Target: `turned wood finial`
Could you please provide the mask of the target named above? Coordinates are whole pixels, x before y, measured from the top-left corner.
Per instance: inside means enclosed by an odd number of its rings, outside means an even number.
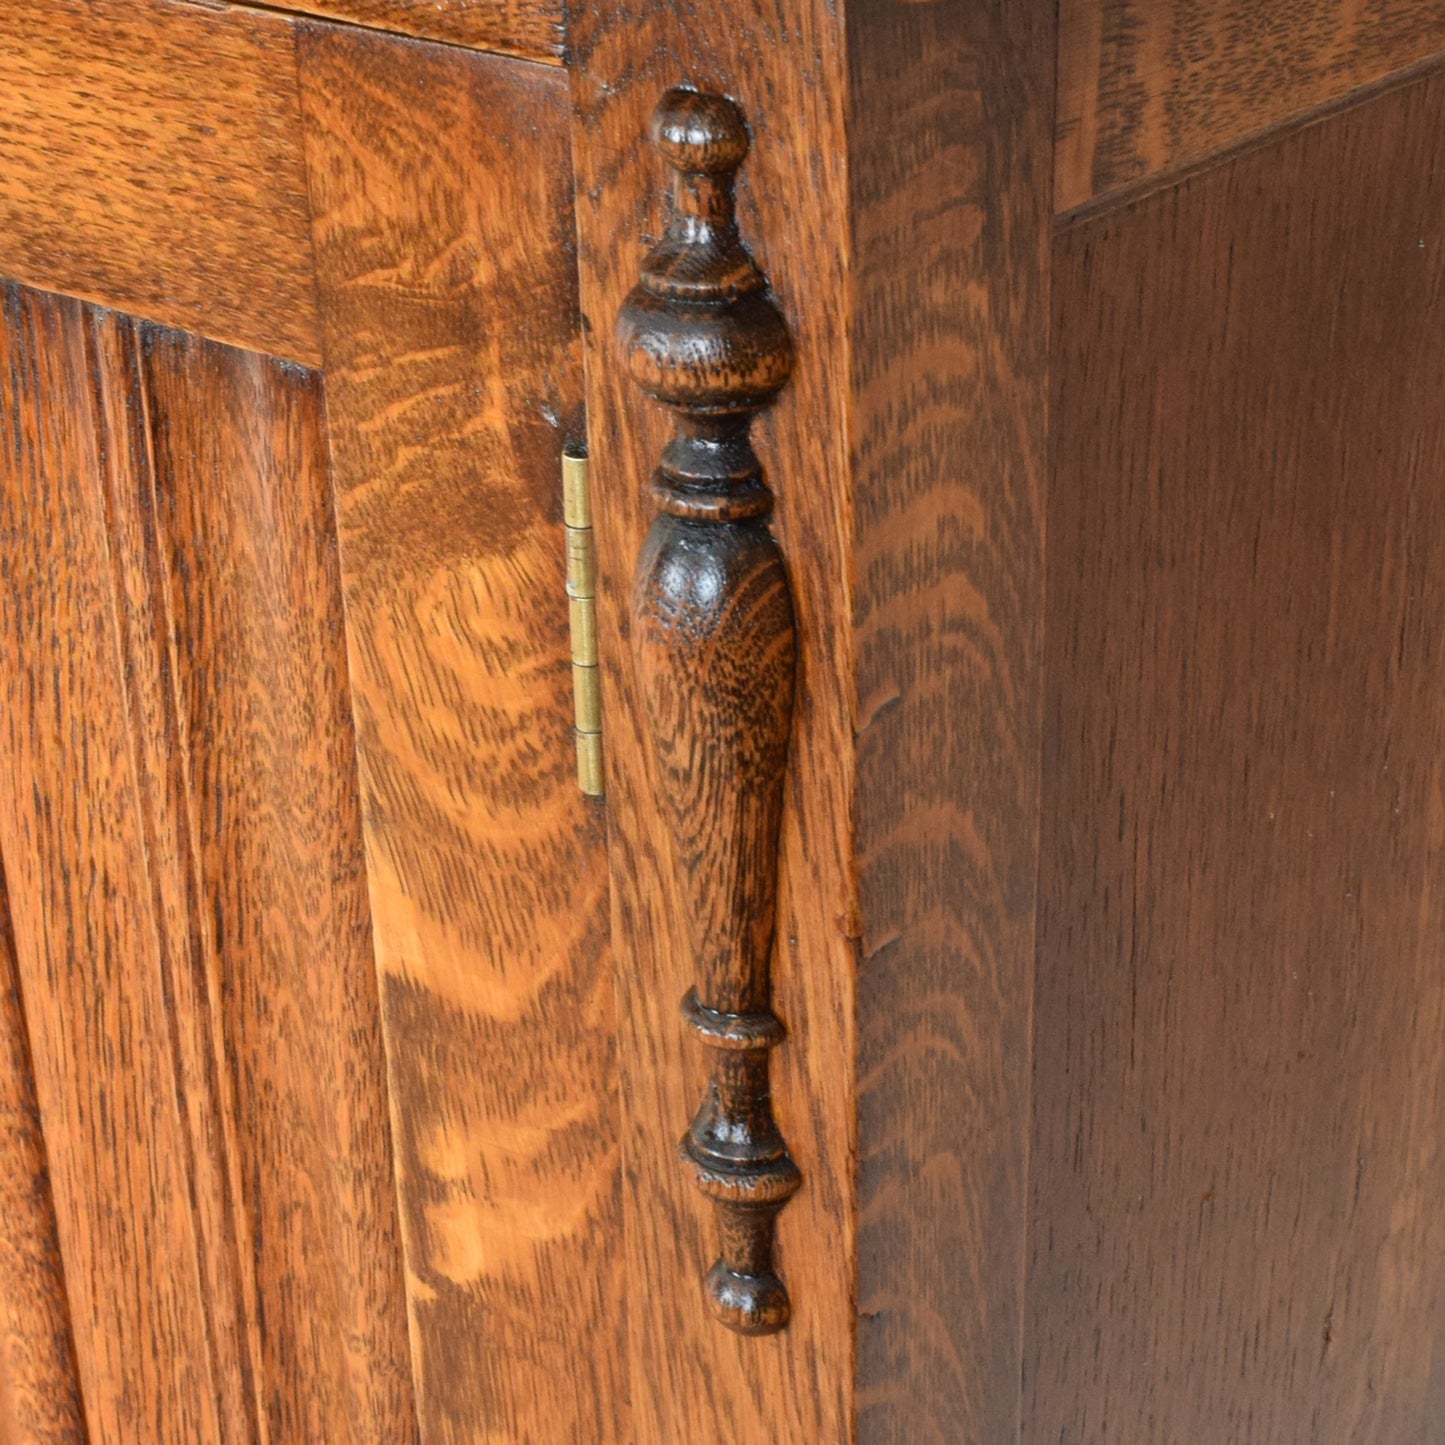
[[[632,377],[647,394],[674,409],[679,431],[664,453],[654,494],[660,507],[676,516],[719,521],[766,514],[772,506],[748,437],[748,418],[772,399],[789,378],[794,353],[786,324],[767,291],[767,282],[738,235],[734,211],[734,175],[748,151],[747,131],[736,105],[721,97],[674,89],[663,97],[652,122],[653,140],[673,171],[673,214],[662,239],[643,262],[640,281],[625,301],[617,326]]]
[[[724,97],[674,89],[661,98],[651,137],[673,173],[673,214],[619,315],[618,335],[631,375],[646,393],[672,410],[677,427],[651,483],[657,512],[638,562],[633,634],[658,767],[660,802],[672,835],[698,982],[683,1001],[684,1017],[713,1056],[712,1078],[680,1149],[696,1183],[717,1208],[723,1247],[705,1283],[710,1304],[723,1323],[747,1335],[775,1332],[787,1324],[791,1303],[772,1261],[776,1215],[802,1182],[771,1113],[768,1055],[785,1034],[770,1006],[778,843],[795,682],[795,615],[783,559],[765,522],[773,504],[749,436],[751,416],[774,398],[790,375],[794,353],[786,325],[736,227],[733,187],[750,142],[740,110]]]

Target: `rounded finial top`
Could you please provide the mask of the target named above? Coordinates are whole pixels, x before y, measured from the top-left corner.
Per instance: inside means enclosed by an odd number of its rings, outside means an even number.
[[[738,107],[725,97],[675,87],[663,95],[654,114],[652,125],[652,139],[665,160],[679,171],[713,175],[729,173],[739,168],[748,152],[749,140],[745,123]]]

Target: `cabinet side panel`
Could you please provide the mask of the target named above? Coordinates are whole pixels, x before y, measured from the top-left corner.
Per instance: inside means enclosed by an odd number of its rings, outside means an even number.
[[[1445,1412],[1445,974],[1441,969],[1445,842],[1445,447],[1440,376],[1445,257],[1445,78],[1414,84],[1058,237],[1055,264],[1055,445],[1049,512],[1050,546],[1028,1383],[1029,1440],[1094,1445],[1226,1440],[1238,1445],[1408,1445],[1437,1437]]]
[[[603,813],[576,783],[559,466],[565,419],[576,422],[581,397],[564,77],[555,69],[318,25],[305,29],[301,49],[333,457],[371,894],[391,1082],[419,1405],[427,1445],[485,1440],[603,1445],[633,1438],[623,1412],[622,1289],[612,987]]]
[[[997,1445],[1018,1438],[1039,780],[1054,30],[1053,0],[918,6],[866,0],[849,8],[851,219],[857,248],[853,286],[855,597],[859,711],[856,834],[862,932],[858,993],[859,1227],[858,1440],[913,1445]]]
[[[199,944],[208,958],[236,1192],[245,1214],[268,1439],[347,1445],[415,1441],[403,1269],[393,1176],[384,1059],[368,909],[343,625],[318,377],[264,357],[148,327],[142,361],[154,471],[153,566],[163,582],[178,739],[197,892]]]
[[[628,1341],[636,1445],[851,1440],[853,1347],[853,999],[856,917],[850,847],[853,752],[852,637],[849,621],[846,283],[848,246],[841,17],[829,2],[741,0],[703,12],[686,3],[579,2],[568,18],[575,59],[573,132],[595,502],[619,1012],[619,1070],[623,1083],[627,1273],[634,1282]],[[696,979],[637,669],[632,665],[632,578],[653,507],[647,488],[673,424],[628,378],[613,339],[617,314],[668,214],[668,175],[648,136],[652,112],[666,89],[684,84],[733,97],[742,110],[753,140],[737,186],[742,236],[770,281],[793,337],[797,360],[786,389],[753,426],[757,449],[778,504],[771,522],[787,567],[797,613],[798,683],[783,820],[772,1003],[789,1036],[771,1055],[773,1110],[804,1182],[779,1217],[776,1264],[792,1298],[792,1321],[780,1335],[743,1339],[721,1326],[708,1308],[700,1280],[717,1252],[712,1211],[680,1167],[676,1144],[705,1093],[708,1063],[677,1007]]]
[[[35,1092],[28,1035],[4,875],[0,867],[0,1221],[0,1439],[27,1445],[85,1445],[87,1438],[62,1260],[60,1256],[45,1143]]]

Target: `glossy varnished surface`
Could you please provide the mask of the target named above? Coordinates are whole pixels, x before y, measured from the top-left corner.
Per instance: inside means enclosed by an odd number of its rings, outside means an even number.
[[[1401,78],[1445,45],[1424,3],[1065,0],[1057,46],[1053,2],[577,0],[569,72],[481,51],[561,58],[547,2],[18,0],[0,24],[0,269],[322,368],[316,373],[14,291],[0,376],[0,838],[16,944],[0,1082],[1,1214],[29,1222],[0,1248],[0,1411],[72,1445],[80,1395],[101,1441],[818,1445],[1415,1445],[1440,1421],[1442,995],[1435,916],[1442,847],[1439,437],[1441,84]],[[657,96],[683,83],[735,98],[753,133],[737,209],[797,348],[791,380],[753,427],[777,511],[688,517],[687,486],[648,490],[672,423],[630,386],[611,325],[670,213],[647,130]],[[787,1330],[744,1340],[716,1327],[698,1287],[717,1235],[675,1157],[710,1070],[675,1009],[692,983],[769,1032],[771,1076],[733,1070],[755,1143],[769,1105],[806,1184],[780,1215],[774,1263],[793,1295]],[[609,775],[605,808],[575,789],[558,460],[590,432]],[[1155,185],[1244,141],[1257,148],[1172,192],[1059,233],[1053,492],[1045,475],[1050,213]],[[746,330],[721,372],[771,394],[777,355]],[[1396,89],[1285,139],[1260,136],[1380,83]],[[647,313],[640,380],[660,392],[668,316]],[[686,247],[664,257],[669,285],[699,282]]]
[[[370,883],[390,1071],[419,1408],[426,1444],[630,1441],[621,1348],[624,1283],[606,864],[601,806],[577,789],[559,462],[567,426],[577,425],[581,388],[573,273],[565,79],[557,70],[331,27],[305,27],[301,48],[327,387]]]
[[[292,22],[283,16],[169,0],[9,0],[0,13],[0,274],[307,364],[319,361]]]
[[[370,956],[316,379],[277,363],[137,327],[114,315],[11,287],[5,292],[1,496],[7,585],[0,592],[4,692],[0,824],[18,962],[88,1424],[95,1442],[414,1439],[373,963]]]
[[[1240,0],[1063,0],[1060,7],[1056,195],[1058,210],[1067,210],[1164,171],[1190,165],[1445,52],[1445,10],[1432,0],[1296,0],[1290,4]]]
[[[1037,1015],[1026,1440],[1091,1445],[1218,1440],[1237,1445],[1413,1445],[1435,1438],[1445,1414],[1445,1151],[1445,979],[1440,968],[1445,867],[1445,596],[1445,452],[1439,377],[1445,262],[1445,81],[1434,79],[1391,94],[1058,238],[1054,261],[1056,450],[1049,513],[1048,680]]]
[[[155,662],[145,658],[135,677],[146,698],[130,696],[120,619],[129,612],[124,564],[113,570],[105,543],[111,514],[144,487],[139,439],[125,423],[126,397],[136,392],[134,335],[72,303],[28,297],[10,289],[6,319],[5,490],[8,585],[0,598],[7,660],[0,823],[40,1107],[45,1129],[81,1377],[92,1432],[107,1442],[177,1433],[198,1441],[243,1440],[255,1430],[254,1370],[236,1285],[220,1150],[207,1150],[193,1185],[195,1133],[220,1133],[208,1077],[201,1080],[194,1117],[187,1118],[185,1084],[195,1082],[195,1052],[180,1060],[170,1043],[178,985],[189,1022],[206,1019],[204,970],[190,970],[185,903],[176,896],[175,873],[184,866],[164,765],[156,777],[155,752],[167,752],[163,733],[149,749],[133,737],[132,707],[144,726],[154,718]],[[206,1233],[216,1237],[222,1279],[203,1278]],[[140,866],[157,835],[158,878]],[[102,438],[118,418],[117,446],[102,451]]]

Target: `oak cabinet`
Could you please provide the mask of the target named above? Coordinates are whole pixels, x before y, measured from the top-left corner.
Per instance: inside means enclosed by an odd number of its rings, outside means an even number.
[[[712,12],[666,0],[299,0],[262,6],[163,0],[11,0],[0,33],[0,1440],[24,1442],[516,1445],[1180,1445],[1408,1445],[1445,1431],[1445,1050],[1443,750],[1445,434],[1438,361],[1445,335],[1445,25],[1430,4],[1257,8],[1224,0],[739,1]]]

